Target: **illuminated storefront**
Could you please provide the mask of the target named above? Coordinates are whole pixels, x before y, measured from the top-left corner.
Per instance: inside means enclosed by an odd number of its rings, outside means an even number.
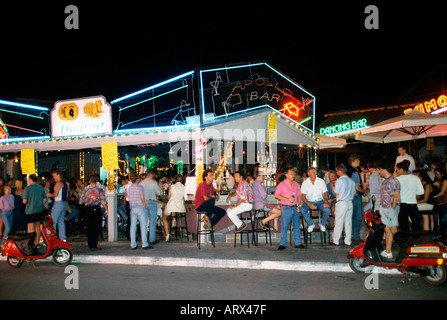
[[[209,152],[213,139],[203,135],[203,131],[219,132],[222,144],[233,143],[236,154],[238,142],[243,142],[244,156],[239,160],[235,154],[225,162],[232,163],[256,162],[261,158],[253,158],[247,143],[256,143],[254,151],[257,155],[270,145],[278,145],[280,150],[305,148],[308,158],[314,159],[317,140],[315,133],[315,115],[316,98],[300,85],[267,63],[253,63],[202,69],[186,72],[167,80],[107,102],[106,97],[100,96],[63,100],[56,102],[52,109],[28,104],[5,102],[9,106],[14,105],[16,116],[39,119],[45,121],[30,124],[30,130],[40,134],[31,135],[22,133],[0,142],[0,153],[18,152],[23,149],[34,149],[37,153],[56,151],[77,150],[76,158],[81,168],[86,149],[101,148],[101,144],[114,141],[122,151],[127,147],[138,147],[139,152],[122,153],[119,160],[121,173],[127,173],[130,167],[141,173],[157,164],[157,168],[172,168],[174,172],[189,172],[197,165],[202,167],[212,153],[216,159],[223,159],[225,147],[221,147],[220,154]],[[171,148],[181,141],[188,156],[177,162]],[[157,163],[159,155],[151,151],[163,146],[170,159],[169,163]],[[234,134],[227,140],[223,132],[231,123]],[[86,178],[84,167],[73,171],[77,176]],[[247,136],[248,129],[256,133],[255,137]],[[43,126],[37,131],[33,126]],[[25,107],[26,112],[17,110]],[[213,161],[216,168],[219,161]],[[12,112],[7,107],[5,112]],[[237,129],[242,129],[239,135]]]
[[[325,114],[325,119],[318,127],[317,132],[328,137],[335,137],[348,139],[348,146],[344,149],[331,149],[330,152],[338,152],[338,163],[347,156],[339,153],[356,153],[364,155],[366,161],[373,161],[379,159],[385,155],[397,155],[397,148],[396,143],[389,145],[377,145],[369,143],[367,148],[365,144],[355,140],[355,133],[362,129],[368,128],[382,121],[403,115],[411,110],[417,110],[424,113],[441,114],[447,112],[447,88],[444,88],[445,78],[445,67],[442,66],[435,69],[415,86],[399,99],[398,103],[392,105],[377,107],[338,111]],[[438,162],[441,158],[444,162],[447,149],[444,137],[427,139],[418,143],[418,158],[425,162],[429,162],[433,161]],[[414,144],[403,142],[414,156],[415,155]],[[334,161],[331,159],[329,167],[333,167]]]

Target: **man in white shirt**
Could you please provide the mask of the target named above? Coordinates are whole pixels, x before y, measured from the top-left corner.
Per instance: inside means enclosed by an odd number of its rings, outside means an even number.
[[[418,177],[409,173],[409,163],[408,159],[396,164],[398,174],[397,179],[399,180],[401,188],[400,193],[400,211],[398,217],[399,226],[401,231],[407,232],[412,231],[422,231],[419,212],[417,205],[417,195],[424,195],[424,190],[421,181]],[[411,227],[410,229],[409,217],[411,220]]]
[[[399,154],[399,156],[397,156],[395,164],[397,167],[397,164],[405,160],[408,160],[410,163],[408,170],[408,173],[411,174],[415,169],[415,162],[412,156],[408,154],[407,153],[406,147],[402,146],[399,146],[398,150]],[[397,173],[397,168],[396,171]]]
[[[344,165],[338,165],[336,171],[338,178],[335,183],[335,187],[333,191],[336,196],[337,203],[336,201],[334,216],[335,214],[335,224],[333,232],[333,241],[330,245],[338,246],[342,233],[344,227],[345,235],[344,241],[346,246],[350,246],[352,242],[351,238],[352,234],[352,228],[353,200],[356,190],[354,181],[346,175],[347,169]]]
[[[308,226],[308,232],[312,232],[315,226],[313,221],[308,213],[309,209],[313,210],[318,209],[323,212],[323,216],[321,219],[321,223],[320,227],[321,231],[326,232],[326,224],[329,216],[331,212],[330,204],[328,202],[328,193],[327,186],[323,179],[317,177],[317,171],[315,167],[309,167],[307,171],[309,178],[302,183],[301,190],[302,197],[303,203],[301,206],[301,213]]]

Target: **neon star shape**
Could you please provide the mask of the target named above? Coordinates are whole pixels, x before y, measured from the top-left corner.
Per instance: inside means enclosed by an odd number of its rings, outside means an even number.
[[[299,115],[299,108],[296,106],[291,102],[284,106],[285,108],[284,110],[288,112],[290,116],[293,116],[298,117]]]

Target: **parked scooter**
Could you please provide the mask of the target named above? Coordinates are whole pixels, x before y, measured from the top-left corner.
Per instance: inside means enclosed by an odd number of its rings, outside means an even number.
[[[8,240],[2,248],[2,255],[7,257],[7,262],[11,267],[18,268],[22,265],[25,260],[43,259],[47,257],[51,254],[54,264],[61,266],[65,266],[71,263],[73,256],[71,249],[73,247],[67,242],[60,240],[53,226],[53,220],[50,215],[44,219],[49,221],[45,223],[41,226],[42,235],[46,246],[46,251],[42,252],[45,246],[42,246],[40,250],[35,246],[34,241],[36,236],[36,232],[30,233],[24,233],[8,234]]]
[[[441,235],[431,232],[398,232],[394,235],[394,239],[398,244],[400,249],[396,259],[387,259],[381,256],[380,252],[383,250],[382,243],[384,232],[384,226],[381,221],[381,216],[379,212],[374,210],[374,202],[371,210],[365,212],[365,220],[370,229],[364,243],[350,250],[348,254],[349,264],[352,270],[358,273],[365,273],[367,267],[372,265],[389,269],[396,269],[403,273],[410,272],[418,274],[427,282],[432,285],[441,285],[446,281],[447,277],[446,266],[447,252],[444,243],[441,242]]]

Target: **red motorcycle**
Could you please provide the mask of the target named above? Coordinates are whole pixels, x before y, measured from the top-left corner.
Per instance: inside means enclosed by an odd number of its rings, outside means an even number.
[[[41,226],[42,235],[46,245],[46,252],[41,252],[43,248],[39,249],[35,246],[34,241],[36,236],[36,232],[30,233],[26,233],[8,234],[8,240],[2,248],[2,255],[7,257],[7,262],[11,267],[18,268],[22,265],[25,260],[43,259],[51,255],[54,263],[60,266],[65,266],[71,263],[73,256],[71,249],[73,247],[67,242],[60,240],[53,226],[53,220],[50,215],[44,219],[48,221]]]
[[[446,266],[447,252],[441,235],[430,232],[397,232],[394,236],[394,240],[399,244],[399,250],[396,259],[387,259],[381,256],[380,252],[383,250],[382,243],[384,232],[384,226],[381,221],[381,216],[379,212],[374,210],[374,201],[371,210],[365,212],[365,220],[370,229],[364,243],[350,250],[347,257],[351,268],[354,272],[364,274],[369,266],[376,266],[388,269],[396,269],[403,273],[410,272],[418,274],[427,282],[432,285],[441,285],[446,281],[447,277]]]

